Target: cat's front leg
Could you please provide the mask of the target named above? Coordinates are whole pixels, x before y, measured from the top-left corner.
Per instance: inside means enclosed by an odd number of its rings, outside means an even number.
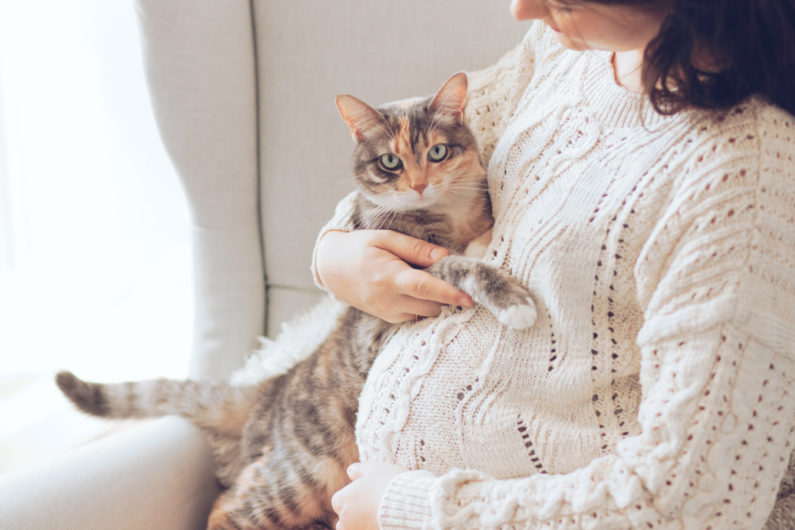
[[[481,304],[493,314],[500,323],[515,329],[524,329],[532,326],[537,316],[535,305],[528,291],[520,282],[505,271],[471,257],[454,255],[443,258],[426,270],[433,275],[451,284],[465,292],[477,303]]]

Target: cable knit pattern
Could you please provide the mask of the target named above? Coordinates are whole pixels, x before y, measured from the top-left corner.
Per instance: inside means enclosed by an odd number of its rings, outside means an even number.
[[[379,510],[382,528],[647,528],[760,529],[771,510],[791,453],[795,418],[793,345],[795,334],[795,119],[755,97],[727,112],[689,110],[667,118],[654,113],[644,98],[615,85],[609,53],[566,51],[541,24],[535,24],[521,45],[494,67],[473,75],[468,117],[481,142],[495,215],[495,235],[484,259],[510,271],[531,289],[540,313],[532,330],[505,329],[483,310],[447,308],[441,317],[401,327],[375,362],[360,400],[357,435],[362,461],[392,461],[412,469],[392,480]],[[347,227],[344,202],[326,229]]]

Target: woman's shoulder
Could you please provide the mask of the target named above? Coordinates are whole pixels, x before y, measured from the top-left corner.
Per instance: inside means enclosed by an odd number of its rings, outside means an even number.
[[[531,79],[535,68],[535,59],[534,36],[540,29],[537,24],[533,24],[520,43],[504,55],[494,64],[481,70],[468,72],[469,82],[467,107],[465,113],[466,121],[478,141],[481,158],[484,164],[489,160],[497,140],[502,133],[515,107],[519,97]]]
[[[772,156],[789,167],[789,175],[792,176],[795,171],[795,164],[793,164],[793,156],[795,156],[795,116],[781,108],[768,102],[760,97],[756,96],[749,99],[745,106],[739,106],[735,113],[740,109],[744,110],[743,114],[750,112],[750,116],[746,117],[749,129],[754,129],[758,136],[759,148],[763,159]]]
[[[648,302],[657,287],[664,267],[671,267],[670,260],[680,250],[683,272],[691,265],[714,263],[717,256],[729,270],[729,260],[765,260],[768,250],[795,240],[795,218],[791,215],[795,197],[795,117],[759,98],[753,97],[729,109],[680,111],[687,126],[670,138],[660,171],[671,178],[657,179],[659,195],[648,193],[648,201],[657,200],[655,213],[647,217],[653,226],[636,269],[639,279],[639,298]],[[779,272],[784,275],[792,275],[792,263],[788,262]],[[743,247],[747,252],[734,252]]]
[[[762,148],[769,144],[778,144],[789,145],[791,149],[795,149],[795,117],[779,107],[758,96],[754,96],[728,109],[696,111],[690,122],[693,136],[716,148],[714,144],[722,144],[734,150],[744,145],[741,139],[750,141],[749,147]]]
[[[470,91],[478,91],[489,86],[499,85],[505,89],[520,89],[516,82],[528,81],[537,64],[542,61],[552,51],[561,47],[554,37],[554,35],[544,23],[536,20],[532,22],[522,40],[513,48],[509,50],[495,63],[485,68],[469,73],[470,83]]]
[[[677,117],[679,125],[665,141],[668,148],[664,156],[664,172],[670,177],[662,187],[660,221],[661,225],[668,223],[687,225],[695,218],[705,216],[713,223],[714,211],[720,210],[721,205],[732,204],[741,197],[745,204],[742,210],[766,212],[788,218],[792,215],[788,213],[795,201],[795,117],[758,97],[752,97],[728,109],[714,110],[685,110]],[[723,221],[727,223],[743,222],[733,206],[727,208]]]
[[[490,158],[495,144],[511,117],[521,97],[531,82],[540,64],[544,62],[555,44],[554,34],[542,23],[536,20],[529,28],[521,42],[505,54],[494,64],[481,70],[468,72],[469,82],[468,100],[466,114],[467,123],[477,138],[484,163]]]
[[[689,111],[687,121],[688,129],[682,141],[682,152],[687,154],[687,161],[692,171],[687,171],[692,178],[703,178],[707,173],[722,179],[724,174],[733,170],[752,173],[763,178],[782,178],[791,186],[795,186],[795,165],[792,160],[795,155],[795,117],[784,110],[766,101],[762,97],[754,96],[728,109]]]

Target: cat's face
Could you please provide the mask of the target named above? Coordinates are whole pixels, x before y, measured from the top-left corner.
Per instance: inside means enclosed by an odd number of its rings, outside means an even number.
[[[484,186],[484,171],[479,161],[475,139],[462,120],[466,100],[467,80],[465,74],[459,73],[450,78],[434,97],[418,98],[396,102],[374,109],[352,96],[343,95],[337,98],[337,105],[343,118],[349,126],[357,145],[354,151],[354,173],[360,190],[373,202],[390,211],[406,211],[416,209],[443,210],[480,192]]]

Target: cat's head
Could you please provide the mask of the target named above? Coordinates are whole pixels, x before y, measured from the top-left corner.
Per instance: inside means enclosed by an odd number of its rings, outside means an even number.
[[[400,101],[373,108],[351,95],[339,95],[336,100],[340,114],[348,125],[356,143],[354,154],[354,174],[361,192],[374,203],[388,210],[403,211],[418,209],[445,209],[483,191],[485,174],[479,160],[476,140],[464,122],[464,111],[467,95],[467,76],[463,73],[457,73],[448,80],[434,96]]]

